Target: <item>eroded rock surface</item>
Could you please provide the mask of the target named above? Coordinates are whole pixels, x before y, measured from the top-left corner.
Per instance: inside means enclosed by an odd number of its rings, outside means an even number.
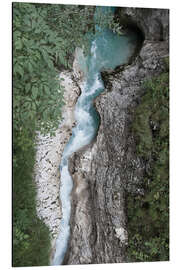
[[[64,263],[69,264],[112,263],[126,262],[126,248],[128,240],[128,233],[126,229],[126,217],[125,194],[127,190],[133,194],[142,193],[144,192],[136,187],[143,177],[145,169],[145,164],[135,155],[135,141],[131,132],[131,124],[133,120],[133,110],[140,101],[140,97],[142,94],[142,83],[165,70],[165,59],[169,53],[167,36],[168,30],[168,10],[151,10],[146,12],[142,9],[138,9],[122,8],[120,14],[132,21],[144,32],[145,40],[139,53],[131,64],[118,71],[112,73],[108,72],[103,74],[106,84],[106,89],[95,101],[95,106],[101,117],[101,122],[97,137],[95,141],[85,149],[75,154],[71,157],[69,166],[74,182],[74,187],[72,198],[71,235],[69,246]],[[159,31],[159,24],[161,28]]]
[[[167,9],[163,9],[141,8],[133,8],[123,7],[125,8],[121,8],[117,9],[117,13],[121,22],[122,22],[139,27],[142,32],[143,33],[146,40],[157,41],[159,41],[168,40],[169,36],[169,12]]]

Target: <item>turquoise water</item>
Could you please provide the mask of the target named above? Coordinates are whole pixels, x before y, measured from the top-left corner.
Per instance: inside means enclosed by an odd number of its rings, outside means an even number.
[[[101,76],[101,70],[113,69],[117,66],[128,63],[129,59],[134,52],[137,42],[137,36],[134,32],[127,35],[118,36],[108,29],[102,30],[97,27],[97,31],[95,35],[94,39],[91,43],[91,50],[90,55],[82,60],[82,69],[86,66],[86,80],[81,90],[82,92],[77,102],[75,109],[75,113],[76,127],[73,128],[71,137],[64,150],[60,168],[61,178],[60,197],[62,204],[62,214],[63,216],[61,220],[59,236],[56,242],[56,249],[53,261],[53,265],[58,265],[62,264],[67,248],[70,232],[70,224],[69,224],[71,212],[71,192],[74,185],[68,170],[68,159],[72,154],[90,143],[95,137],[99,127],[100,117],[93,105],[94,98],[104,91],[104,85]],[[114,9],[102,7],[103,12],[113,12]],[[98,16],[99,8],[97,8],[95,16]]]

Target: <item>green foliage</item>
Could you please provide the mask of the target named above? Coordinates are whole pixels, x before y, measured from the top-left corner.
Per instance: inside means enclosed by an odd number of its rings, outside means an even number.
[[[59,52],[57,52],[56,59],[57,63],[59,66],[63,64],[68,67],[72,67],[72,60],[73,60],[72,56],[76,47],[84,47],[86,54],[89,50],[89,37],[93,35],[94,29],[94,20],[93,22],[94,10],[95,8],[92,6],[68,5],[63,5],[55,4],[53,5],[48,5],[52,8],[48,8],[47,22],[52,31],[56,32],[61,41],[59,44]]]
[[[55,32],[52,31],[46,22],[47,10],[28,3],[14,3],[13,6],[13,122],[15,130],[20,130],[20,128],[24,127],[28,128],[27,123],[35,119],[36,128],[45,132],[56,128],[61,115],[61,107],[63,103],[63,91],[58,78],[58,72],[54,65],[54,59],[55,55],[59,49],[59,45],[61,41]]]
[[[34,146],[34,135],[33,125],[31,125],[31,134],[26,131],[14,132],[13,137],[14,142],[13,153],[13,266],[17,267],[20,266],[41,266],[49,264],[50,243],[49,234],[49,230],[37,216],[36,213],[35,200],[36,202],[36,192],[35,185],[33,177],[34,163],[34,157],[35,153]]]
[[[97,28],[95,29],[100,31],[106,28],[110,29],[115,33],[120,35],[122,34],[121,30],[122,26],[117,22],[115,21],[114,12],[111,10],[115,8],[109,7],[96,7],[96,12],[94,18],[95,23],[96,27]]]
[[[168,73],[164,73],[159,76],[153,80],[145,83],[143,87],[147,89],[147,93],[143,97],[141,103],[137,108],[135,114],[136,114],[133,125],[133,132],[135,133],[138,144],[138,154],[146,159],[148,154],[148,158],[154,154],[156,154],[157,149],[155,149],[154,144],[154,138],[158,139],[159,134],[166,137],[168,134],[168,124],[169,106],[168,108],[169,100],[169,90],[168,81],[169,83]]]
[[[150,169],[146,173],[142,185],[145,191],[145,195],[132,196],[132,194],[128,194],[127,198],[129,242],[128,253],[129,261],[165,261],[169,259],[169,115],[168,111],[169,105],[169,73],[165,72],[151,80],[146,82],[143,86],[146,92],[136,110],[132,129],[136,137],[137,143],[137,154],[146,161],[150,165]]]

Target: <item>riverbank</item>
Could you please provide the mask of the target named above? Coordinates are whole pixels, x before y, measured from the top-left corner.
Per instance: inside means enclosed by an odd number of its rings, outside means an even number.
[[[36,150],[35,177],[35,181],[37,190],[36,203],[37,214],[39,218],[43,220],[43,221],[49,229],[50,233],[51,245],[51,252],[50,259],[52,258],[54,251],[54,245],[60,229],[60,221],[62,217],[61,204],[59,198],[60,182],[60,175],[59,168],[63,151],[65,146],[71,135],[72,128],[75,124],[74,115],[74,107],[76,103],[77,99],[80,94],[80,90],[75,81],[75,76],[78,77],[78,67],[76,66],[75,73],[67,71],[61,73],[60,77],[63,79],[62,85],[64,86],[64,105],[62,109],[62,120],[59,125],[59,128],[55,131],[55,136],[51,137],[48,135],[44,136],[38,133],[36,139],[37,143]]]

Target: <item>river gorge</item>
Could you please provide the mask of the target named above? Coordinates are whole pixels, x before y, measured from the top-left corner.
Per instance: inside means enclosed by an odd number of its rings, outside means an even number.
[[[143,177],[147,165],[135,153],[136,142],[130,131],[130,126],[133,120],[132,109],[136,107],[139,102],[142,91],[141,85],[144,80],[161,73],[164,69],[164,58],[168,56],[168,10],[129,8],[116,8],[115,13],[124,28],[122,35],[116,35],[108,29],[96,29],[96,33],[91,45],[90,55],[84,57],[81,49],[76,49],[75,57],[73,66],[75,70],[61,72],[60,77],[64,79],[65,94],[64,92],[65,105],[63,111],[63,118],[54,138],[39,136],[38,139],[35,171],[37,190],[37,212],[50,229],[52,241],[51,265],[70,264],[113,263],[127,262],[125,253],[128,241],[125,195],[128,190],[132,195],[144,193],[142,189],[136,187]],[[115,12],[110,8],[104,8],[103,12]]]

